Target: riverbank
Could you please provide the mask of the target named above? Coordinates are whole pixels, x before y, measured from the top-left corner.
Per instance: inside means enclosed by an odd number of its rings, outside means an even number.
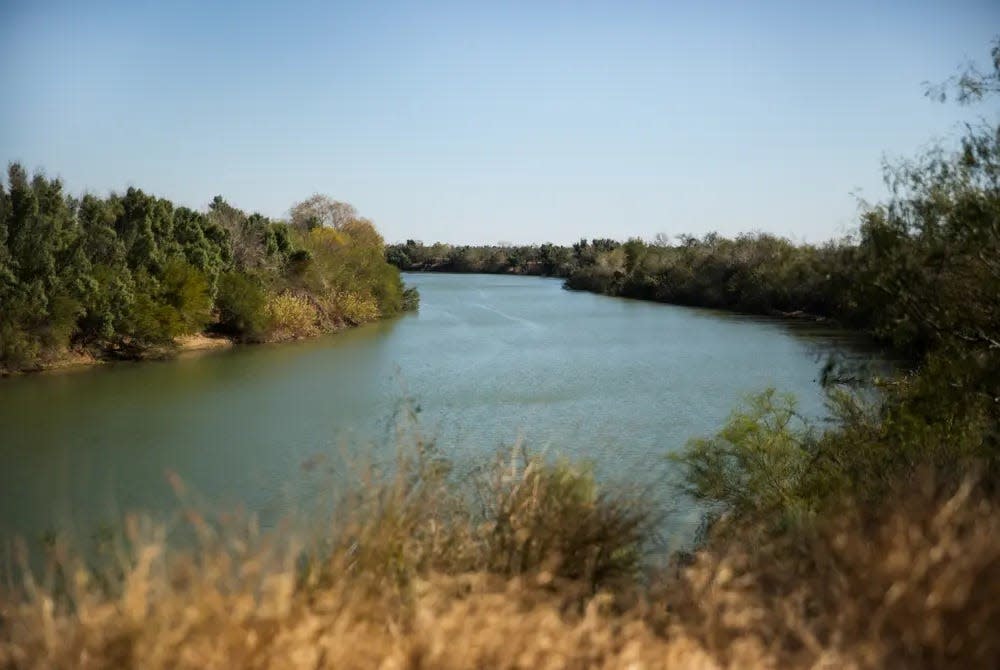
[[[0,368],[0,377],[11,377],[28,374],[47,373],[71,371],[104,364],[114,361],[130,361],[135,362],[168,359],[189,352],[197,352],[226,349],[237,344],[232,338],[201,333],[176,338],[172,344],[152,347],[130,354],[122,352],[94,351],[86,349],[72,349],[60,354],[38,361],[30,368],[14,369]]]
[[[179,336],[170,344],[136,348],[124,347],[114,350],[85,349],[71,349],[63,353],[36,362],[33,367],[20,369],[7,369],[0,366],[0,378],[31,374],[59,372],[78,370],[113,362],[136,362],[162,360],[169,360],[188,353],[194,353],[224,350],[239,346],[250,346],[262,344],[275,344],[293,342],[336,333],[359,325],[344,324],[338,328],[319,331],[308,335],[299,334],[252,340],[243,339],[216,333],[201,333]]]

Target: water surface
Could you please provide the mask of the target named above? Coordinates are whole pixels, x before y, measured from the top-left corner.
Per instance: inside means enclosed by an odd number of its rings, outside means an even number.
[[[298,505],[309,488],[302,473],[321,453],[387,453],[393,434],[393,415],[407,395],[420,407],[421,430],[434,438],[459,467],[468,467],[499,445],[522,439],[533,449],[591,459],[601,477],[656,481],[666,468],[664,456],[693,436],[714,432],[745,394],[771,386],[796,394],[805,413],[819,417],[825,411],[818,373],[829,352],[859,352],[857,340],[845,334],[714,312],[565,291],[558,280],[508,276],[419,274],[406,276],[423,295],[419,313],[303,343],[243,347],[166,362],[113,364],[80,371],[0,380],[0,534],[36,534],[55,527],[88,527],[116,519],[124,509],[164,510],[176,501],[164,475],[171,470],[213,503],[243,506],[272,520]]]

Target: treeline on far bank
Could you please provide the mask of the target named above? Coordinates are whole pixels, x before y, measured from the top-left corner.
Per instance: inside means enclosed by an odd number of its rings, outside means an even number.
[[[954,166],[939,157],[929,157],[923,168],[933,171],[940,183],[921,187],[922,171],[915,165],[901,166],[887,175],[899,196],[889,204],[877,206],[864,213],[856,235],[822,244],[797,244],[785,238],[763,232],[728,238],[715,234],[645,240],[582,239],[569,247],[551,244],[460,246],[439,243],[428,245],[412,240],[386,247],[387,260],[404,271],[522,274],[565,278],[565,287],[609,295],[756,314],[830,321],[867,332],[908,354],[925,351],[937,338],[937,333],[977,314],[975,307],[962,314],[954,299],[989,298],[977,290],[967,295],[961,287],[968,282],[986,289],[994,279],[992,264],[982,256],[996,250],[1000,235],[990,220],[989,206],[958,190],[966,188],[971,175],[950,172],[956,167],[967,173],[972,166]],[[968,217],[955,218],[953,207],[969,207]],[[954,202],[951,198],[972,199],[969,203]]]
[[[178,337],[205,331],[243,341],[269,341],[305,337],[376,319],[416,305],[416,293],[405,289],[397,269],[384,261],[383,240],[370,221],[360,218],[352,206],[318,195],[293,206],[289,222],[244,212],[217,196],[204,212],[177,205],[134,188],[104,198],[89,194],[77,199],[64,193],[62,182],[37,173],[31,178],[19,163],[9,165],[6,186],[0,180],[0,374],[54,365],[72,353],[101,357],[133,358],[170,353]]]

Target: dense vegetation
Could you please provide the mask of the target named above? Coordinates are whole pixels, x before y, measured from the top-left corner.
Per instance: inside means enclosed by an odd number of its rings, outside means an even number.
[[[124,195],[68,197],[59,181],[38,174],[31,178],[18,163],[9,166],[6,187],[0,182],[0,372],[30,369],[61,360],[70,350],[104,356],[134,357],[170,350],[176,337],[209,330],[243,340],[254,341],[300,337],[368,321],[415,305],[416,294],[404,290],[398,271],[383,260],[383,242],[376,229],[349,206],[318,195],[293,207],[290,223],[243,212],[217,196],[205,212],[194,211],[130,187]]]
[[[859,504],[881,504],[892,489],[926,471],[952,484],[977,471],[983,497],[996,496],[1000,462],[1000,123],[984,124],[969,127],[956,151],[936,150],[888,172],[894,197],[864,214],[858,244],[796,250],[780,243],[773,257],[794,259],[777,267],[798,280],[775,281],[772,268],[731,252],[774,243],[757,238],[729,244],[711,240],[692,245],[701,269],[732,268],[731,286],[738,305],[763,304],[801,306],[787,301],[800,280],[823,299],[820,311],[865,328],[913,356],[914,368],[905,377],[884,383],[881,400],[872,406],[842,389],[830,391],[836,424],[823,432],[797,422],[793,401],[767,392],[733,417],[729,425],[712,439],[693,441],[679,458],[688,491],[738,522],[776,523],[783,528],[805,525],[834,513],[847,499]],[[670,291],[683,284],[669,260],[685,249],[661,253],[635,244],[623,276],[608,281],[648,287],[649,291]],[[967,99],[1000,93],[1000,44],[993,51],[994,70],[990,75],[968,74],[959,81],[959,93]]]
[[[0,666],[21,667],[560,667],[846,667],[850,668],[995,667],[1000,654],[1000,472],[1000,124],[971,127],[956,152],[938,151],[893,171],[894,197],[866,213],[857,241],[823,247],[797,247],[771,237],[685,240],[678,246],[604,242],[576,246],[576,278],[599,291],[752,310],[805,309],[863,327],[911,354],[914,368],[901,378],[881,382],[877,399],[831,383],[832,424],[812,427],[797,416],[793,401],[769,390],[751,401],[715,436],[694,440],[675,456],[684,490],[707,505],[714,520],[694,553],[667,564],[656,562],[656,518],[648,493],[600,487],[585,468],[512,455],[461,478],[422,440],[404,448],[390,472],[369,472],[346,494],[322,543],[305,549],[288,542],[261,543],[254,532],[215,527],[192,509],[186,515],[202,542],[199,551],[172,553],[159,529],[133,520],[117,553],[127,558],[111,576],[72,560],[56,545],[47,582],[30,576],[0,603]],[[990,74],[970,73],[958,81],[960,97],[976,98],[1000,92],[1000,45]],[[410,261],[421,263],[418,244],[402,245]]]

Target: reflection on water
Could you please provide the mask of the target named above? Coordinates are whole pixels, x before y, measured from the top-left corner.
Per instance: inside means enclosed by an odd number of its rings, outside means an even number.
[[[558,280],[484,275],[410,275],[423,296],[420,313],[309,342],[246,347],[185,357],[171,362],[109,365],[70,374],[49,374],[3,380],[0,389],[0,533],[29,533],[67,523],[92,526],[132,508],[165,509],[175,500],[163,473],[176,471],[189,486],[220,505],[241,505],[272,520],[312,495],[317,487],[302,476],[302,464],[322,453],[387,455],[394,440],[393,416],[404,396],[412,396],[421,407],[422,427],[461,468],[470,466],[484,453],[522,437],[532,449],[592,459],[600,476],[656,483],[669,467],[663,456],[690,437],[713,432],[745,394],[771,386],[797,394],[806,415],[821,416],[825,410],[818,380],[824,360],[832,353],[864,359],[876,354],[856,338],[817,327],[564,291]]]

